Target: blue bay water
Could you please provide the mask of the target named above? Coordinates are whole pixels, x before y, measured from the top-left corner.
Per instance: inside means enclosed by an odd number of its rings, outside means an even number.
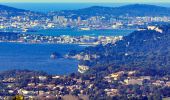
[[[83,46],[67,44],[30,44],[12,43],[0,43],[0,71],[10,70],[15,69],[26,69],[31,70],[42,71],[46,72],[50,74],[61,74],[59,75],[68,74],[73,72],[77,72],[77,67],[78,61],[71,59],[66,59],[62,58],[56,59],[50,59],[50,57],[51,53],[56,52],[57,52],[63,55],[67,53],[71,50],[81,50],[84,48]]]
[[[62,35],[77,36],[87,35],[90,36],[125,36],[134,31],[135,30],[128,30],[124,29],[120,30],[122,29],[116,30],[117,29],[113,30],[93,30],[87,31],[79,30],[63,29],[51,29],[47,30],[41,30],[37,32],[29,32],[29,34],[41,34],[45,35],[58,36]]]

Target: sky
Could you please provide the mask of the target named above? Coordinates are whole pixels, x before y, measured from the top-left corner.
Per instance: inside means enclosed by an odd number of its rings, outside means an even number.
[[[39,2],[37,3],[41,2],[45,2],[43,3],[49,2],[64,3],[91,3],[89,2],[96,3],[100,3],[105,2],[109,3],[107,2],[112,3],[148,3],[146,2],[151,3],[159,3],[157,2],[164,3],[170,3],[170,0],[0,0],[0,2],[3,2],[1,3],[6,2],[10,3],[15,2]]]

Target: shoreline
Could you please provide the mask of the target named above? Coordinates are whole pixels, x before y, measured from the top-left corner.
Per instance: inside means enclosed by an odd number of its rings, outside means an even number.
[[[34,43],[26,42],[12,41],[0,41],[0,43],[10,43],[23,44],[50,44],[59,45],[57,44],[62,45],[62,44],[65,45],[74,45],[87,46],[95,46],[99,44],[89,43],[46,43],[48,42],[44,43]]]

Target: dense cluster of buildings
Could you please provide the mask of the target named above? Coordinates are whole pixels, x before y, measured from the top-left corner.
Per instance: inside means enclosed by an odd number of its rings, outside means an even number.
[[[0,99],[5,99],[9,100],[17,94],[20,95],[24,96],[24,99],[42,99],[55,100],[60,98],[64,98],[62,99],[67,100],[69,99],[63,99],[69,97],[71,98],[75,98],[74,100],[78,100],[78,98],[76,97],[75,96],[78,95],[81,97],[79,98],[87,98],[87,99],[84,100],[88,100],[88,95],[83,94],[83,86],[82,84],[86,85],[90,87],[89,81],[83,81],[82,79],[72,78],[68,78],[65,76],[51,76],[53,77],[45,76],[33,76],[27,80],[31,80],[27,83],[26,82],[26,87],[20,88],[16,87],[16,81],[19,80],[14,77],[6,78],[0,81],[6,86],[6,90],[5,88],[4,93],[5,94],[1,93]],[[1,96],[4,95],[7,94],[9,94],[5,96]],[[75,95],[74,97],[73,95],[75,92]],[[39,81],[35,81],[35,79],[37,80]],[[50,77],[50,82],[49,80]]]
[[[4,23],[0,23],[0,31],[10,31],[21,32],[34,31],[46,29],[63,29],[68,28],[81,30],[102,29],[137,29],[143,26],[145,26],[151,23],[158,22],[170,22],[170,17],[166,16],[162,17],[151,17],[147,16],[143,17],[131,17],[127,16],[111,17],[107,18],[103,16],[93,16],[86,19],[80,18],[82,17],[73,18],[69,18],[65,16],[56,16],[56,15],[51,18],[52,17],[42,17],[37,15],[34,18],[34,15],[30,16],[32,15],[27,16],[26,15],[22,16],[12,16],[8,17],[4,16],[0,16],[0,21]],[[36,17],[38,16],[38,18]]]
[[[67,44],[84,44],[95,45],[102,44],[104,45],[110,43],[115,43],[117,41],[122,39],[124,37],[120,36],[99,36],[95,37],[91,36],[71,36],[67,35],[55,36],[48,36],[32,34],[17,34],[13,36],[9,36],[5,34],[4,36],[0,36],[0,42],[13,42],[30,43],[46,43]]]
[[[170,86],[170,78],[169,76],[157,77],[150,75],[143,75],[135,76],[135,75],[140,72],[137,70],[126,71],[122,70],[122,71],[115,72],[104,77],[104,80],[110,83],[116,82],[123,85],[128,86],[133,86],[137,85],[143,87],[145,84],[145,87],[152,87],[152,86],[156,87],[160,87],[165,88],[165,87],[169,88]],[[120,95],[118,91],[120,90],[117,88],[113,88],[111,89],[105,89],[106,94],[109,96],[111,96]],[[137,94],[135,92],[135,91],[129,91],[129,95]],[[143,96],[147,96],[147,92],[146,94],[143,94]],[[139,90],[141,89],[143,91],[141,87]],[[135,95],[136,97],[138,96],[136,95]],[[165,98],[167,98],[166,96]]]
[[[42,18],[35,19],[34,17],[32,18],[29,16],[12,16],[8,17],[4,16],[0,16],[0,21],[4,23],[0,23],[0,31],[6,32],[4,31],[11,32],[22,32],[33,31],[38,30],[51,28],[52,26],[50,22],[50,19],[42,17]]]
[[[121,70],[112,73],[102,78],[101,83],[96,83],[96,76],[88,76],[88,78],[84,78],[80,76],[74,75],[73,74],[69,76],[45,75],[33,75],[24,79],[22,76],[18,77],[14,76],[7,77],[1,80],[0,82],[4,87],[0,90],[5,92],[1,93],[0,99],[11,98],[17,95],[21,95],[22,96],[26,99],[45,99],[52,100],[57,99],[68,100],[68,98],[70,98],[69,100],[77,100],[81,99],[84,100],[88,100],[91,98],[90,96],[101,91],[103,96],[107,97],[122,97],[123,95],[127,95],[126,99],[134,96],[135,97],[141,97],[139,96],[147,97],[150,95],[154,95],[153,92],[157,90],[151,90],[154,88],[167,89],[165,88],[170,89],[170,76],[166,75],[162,77],[149,75],[139,75],[140,71],[138,70]],[[169,95],[165,96],[162,95],[162,98],[168,98]],[[28,80],[24,82],[20,82],[20,80],[24,80]],[[99,84],[103,84],[102,88],[101,89]],[[29,73],[25,73],[26,76]],[[120,87],[125,87],[123,88]],[[169,90],[164,90],[167,91]]]
[[[93,16],[89,18],[85,19],[83,19],[80,17],[79,17],[76,19],[67,18],[64,16],[54,16],[53,21],[56,24],[60,25],[64,27],[69,26],[72,28],[85,29],[122,29],[120,28],[124,29],[128,29],[127,28],[131,29],[138,28],[142,26],[145,26],[151,23],[156,22],[168,22],[170,21],[170,17],[165,17],[167,16],[161,17],[151,17],[147,16],[143,17],[125,17],[127,16],[113,17],[107,18],[103,16]]]

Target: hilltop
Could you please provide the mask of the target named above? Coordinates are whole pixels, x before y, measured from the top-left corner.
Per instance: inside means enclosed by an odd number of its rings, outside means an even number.
[[[25,16],[23,15],[35,17],[38,16],[44,16],[44,14],[37,12],[27,10],[21,9],[16,8],[3,5],[0,5],[0,12],[1,16],[11,17],[12,16]]]
[[[91,17],[94,16],[114,17],[123,16],[170,16],[170,8],[163,7],[159,6],[143,4],[130,4],[132,5],[128,5],[117,7],[112,7],[94,6],[90,7],[81,9],[73,10],[66,10],[51,12],[50,11],[47,15],[51,17],[52,16],[58,15],[59,16],[64,16],[72,18],[76,18],[80,16],[80,17],[85,18]],[[32,11],[27,10],[19,9],[16,8],[3,5],[0,5],[0,11],[1,15],[15,16],[16,15],[29,15],[31,14],[46,15],[44,14]]]
[[[170,67],[170,43],[170,25],[166,25],[168,26],[159,26],[159,29],[163,31],[162,32],[158,32],[154,30],[135,31],[129,35],[124,37],[123,40],[118,41],[114,44],[108,44],[104,46],[103,45],[99,45],[96,47],[91,47],[87,48],[82,52],[79,54],[85,56],[89,55],[91,59],[87,60],[84,60],[80,61],[80,64],[84,64],[92,67],[90,71],[96,73],[102,71],[106,68],[111,67],[114,69],[115,66],[120,66],[126,68],[142,67],[143,68],[163,68]],[[92,57],[91,55],[95,55],[97,58]]]

